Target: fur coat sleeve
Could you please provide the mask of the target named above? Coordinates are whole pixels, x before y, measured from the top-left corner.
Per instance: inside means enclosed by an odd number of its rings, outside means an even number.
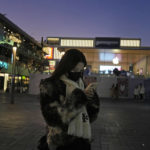
[[[96,120],[97,119],[100,108],[100,100],[95,90],[94,93],[93,97],[87,97],[88,101],[86,106],[87,110],[90,120],[90,122],[92,122]]]

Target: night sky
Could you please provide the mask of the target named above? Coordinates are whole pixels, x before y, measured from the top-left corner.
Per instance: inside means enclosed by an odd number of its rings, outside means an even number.
[[[40,42],[42,36],[44,38],[48,37],[88,37],[108,37],[141,38],[143,46],[150,46],[150,0],[0,0],[0,13],[6,14],[6,17],[12,21],[26,32]]]

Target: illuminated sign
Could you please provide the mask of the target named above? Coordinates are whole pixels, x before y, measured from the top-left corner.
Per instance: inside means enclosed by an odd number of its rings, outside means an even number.
[[[61,45],[60,43],[61,46],[76,47],[93,47],[94,40],[88,39],[61,39]]]
[[[120,48],[120,38],[95,38],[95,47],[98,48]]]
[[[132,39],[134,40],[128,39],[121,39],[120,44],[121,47],[140,47],[141,43],[141,41],[140,40]]]
[[[8,69],[8,63],[1,61],[0,62],[0,68],[3,68]]]
[[[58,38],[52,37],[50,38],[51,37],[47,38],[47,44],[48,44],[52,46],[57,46],[55,45],[59,46],[60,44],[60,39]]]
[[[108,74],[112,74],[114,69],[116,68],[120,71],[121,70],[121,66],[110,66],[104,65],[100,65],[100,73]]]
[[[102,61],[112,62],[115,57],[117,57],[119,62],[122,58],[121,54],[107,53],[108,52],[104,53],[99,53],[99,60]]]
[[[45,55],[45,59],[53,59],[53,54],[54,48],[50,47],[45,47],[44,46],[43,51],[47,53],[47,55]]]
[[[114,57],[116,58],[113,58],[112,62],[114,63],[112,64],[119,64],[119,60],[118,57]]]
[[[54,59],[61,59],[65,52],[60,52],[55,46],[54,51]]]
[[[53,72],[55,70],[56,62],[54,60],[50,60],[49,63],[49,67],[46,69],[49,70],[51,72]]]

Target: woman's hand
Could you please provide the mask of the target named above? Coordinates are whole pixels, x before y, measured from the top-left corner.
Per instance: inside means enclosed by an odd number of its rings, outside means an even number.
[[[84,91],[86,95],[88,98],[92,98],[93,97],[97,87],[97,83],[91,83],[91,85],[90,83]]]
[[[86,90],[86,88],[84,91],[86,95],[88,98],[92,98],[94,94],[94,89],[90,89]]]

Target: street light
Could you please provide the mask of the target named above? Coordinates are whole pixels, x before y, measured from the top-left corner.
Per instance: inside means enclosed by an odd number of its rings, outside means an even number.
[[[12,56],[13,54],[12,61],[12,72],[11,85],[11,98],[10,96],[11,100],[11,104],[14,104],[14,87],[15,73],[15,68],[16,58],[17,44],[15,41],[14,44],[12,48]]]

